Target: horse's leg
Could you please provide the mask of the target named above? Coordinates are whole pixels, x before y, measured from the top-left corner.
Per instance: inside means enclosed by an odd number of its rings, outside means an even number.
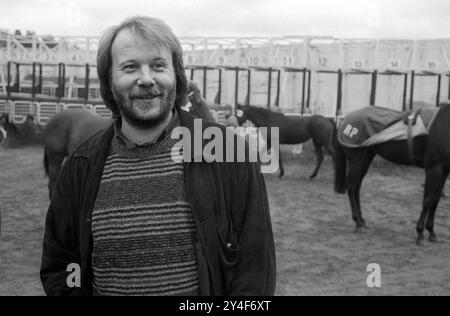
[[[442,197],[444,191],[445,183],[447,180],[449,172],[449,169],[445,166],[442,174],[439,185],[439,193],[436,205],[435,207],[431,209],[430,214],[428,217],[428,219],[426,227],[430,235],[429,238],[430,241],[433,242],[437,241],[437,237],[435,232],[434,231],[434,217],[436,214],[436,210],[439,204],[440,197]]]
[[[352,210],[352,217],[356,224],[356,228],[355,231],[357,232],[363,229],[366,225],[361,213],[360,196],[360,190],[363,178],[364,178],[375,155],[375,153],[369,149],[345,149],[349,152],[346,155],[348,162],[347,184],[348,194]]]
[[[314,170],[312,174],[311,174],[309,178],[311,180],[318,176],[317,175],[324,158],[324,156],[321,145],[317,140],[313,139],[314,149],[315,147],[316,161],[316,165]]]
[[[449,174],[449,169],[444,167],[443,173],[441,175],[438,192],[437,195],[437,199],[436,203],[431,209],[428,218],[427,222],[426,227],[429,233],[429,241],[433,242],[437,242],[437,237],[434,231],[434,221],[436,210],[438,206],[441,197],[442,197],[445,184]]]
[[[424,193],[423,206],[421,214],[416,227],[417,235],[417,244],[420,244],[424,237],[423,231],[424,231],[425,220],[427,220],[426,227],[429,232],[429,240],[433,242],[437,241],[436,235],[434,231],[434,220],[435,212],[437,208],[449,171],[448,169],[441,166],[436,166],[426,171],[426,176]]]

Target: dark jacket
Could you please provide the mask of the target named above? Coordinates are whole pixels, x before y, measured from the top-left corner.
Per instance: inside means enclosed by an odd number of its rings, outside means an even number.
[[[197,228],[195,246],[199,268],[200,295],[238,295],[265,296],[274,294],[276,272],[274,242],[265,183],[257,162],[228,163],[224,162],[204,162],[184,162],[185,186]],[[92,295],[92,276],[91,257],[93,243],[91,229],[91,216],[113,133],[113,125],[94,136],[68,157],[60,173],[47,214],[40,275],[45,292],[49,295]],[[77,263],[81,268],[81,288],[68,288],[66,280],[70,273],[66,271],[68,264]],[[194,116],[179,110],[180,124],[188,129],[194,135]],[[224,132],[224,127],[214,123],[202,121],[203,129],[209,126],[216,126]],[[235,144],[226,144],[235,148]]]

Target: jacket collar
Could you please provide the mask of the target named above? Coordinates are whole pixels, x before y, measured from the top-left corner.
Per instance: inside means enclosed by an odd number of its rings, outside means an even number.
[[[87,158],[88,160],[95,159],[95,164],[105,161],[109,152],[111,141],[114,136],[114,126],[115,120],[104,130],[100,131],[79,147],[74,153],[74,157],[78,157]],[[178,114],[180,121],[180,126],[187,128],[189,130],[191,137],[191,157],[194,162],[196,157],[194,147],[194,142],[195,120],[199,118],[177,107]],[[226,130],[224,126],[216,123],[204,120],[201,120],[202,132],[207,128],[212,126],[220,128],[225,136]],[[206,145],[209,140],[205,140],[202,136],[202,149]],[[208,158],[212,161],[212,157],[207,157],[203,156],[203,158]]]

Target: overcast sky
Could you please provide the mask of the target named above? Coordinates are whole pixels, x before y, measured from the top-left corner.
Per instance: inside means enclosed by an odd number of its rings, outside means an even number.
[[[409,39],[432,38],[450,38],[450,0],[119,0],[0,0],[0,28],[6,28],[12,31],[19,29],[23,32],[27,30],[35,30],[38,34],[98,36],[108,25],[117,24],[126,16],[141,14],[159,17],[166,21],[179,36],[279,36],[290,35],[333,36],[339,38],[404,38]]]

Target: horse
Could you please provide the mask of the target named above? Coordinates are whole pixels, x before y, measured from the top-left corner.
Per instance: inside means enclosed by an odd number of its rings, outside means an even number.
[[[309,177],[310,180],[316,178],[324,158],[323,148],[329,153],[334,161],[335,151],[335,147],[337,131],[336,125],[333,120],[320,115],[316,115],[301,117],[292,117],[260,107],[248,105],[244,106],[237,104],[235,110],[235,115],[240,126],[247,120],[251,121],[256,127],[267,127],[269,131],[271,127],[279,127],[279,144],[300,144],[312,139],[314,145],[316,157],[316,165],[314,171]],[[279,177],[282,178],[284,174],[284,169],[282,164],[281,151],[279,154]],[[268,148],[271,148],[270,137],[267,137],[268,144]]]
[[[85,141],[98,132],[104,129],[111,124],[114,120],[102,117],[94,113],[84,109],[68,109],[57,113],[48,121],[44,129],[44,170],[49,179],[48,187],[50,199],[52,195],[53,189],[65,158],[71,153],[80,145]]]
[[[201,95],[200,90],[195,82],[191,81],[188,84],[188,99],[191,105],[189,112],[203,119],[208,121],[215,122],[215,120],[210,111],[209,106],[205,100]]]
[[[5,113],[0,116],[0,127],[2,135],[2,139],[1,143],[3,147],[10,148],[18,148],[24,146],[30,146],[39,145],[43,144],[43,129],[40,125],[36,123],[33,115],[28,114],[24,123],[18,123],[20,124],[12,123],[10,120],[9,114]]]
[[[378,155],[387,160],[397,164],[414,165],[425,169],[425,181],[422,211],[416,226],[417,236],[416,242],[420,245],[424,238],[424,232],[425,220],[430,242],[436,242],[437,238],[434,228],[434,217],[450,168],[450,115],[450,103],[442,103],[429,130],[427,135],[417,136],[409,140],[398,140],[384,142],[366,147],[351,148],[339,144],[336,148],[335,189],[337,193],[343,194],[347,191],[351,206],[352,217],[356,225],[356,233],[367,227],[361,213],[360,190],[362,182],[374,157]]]

